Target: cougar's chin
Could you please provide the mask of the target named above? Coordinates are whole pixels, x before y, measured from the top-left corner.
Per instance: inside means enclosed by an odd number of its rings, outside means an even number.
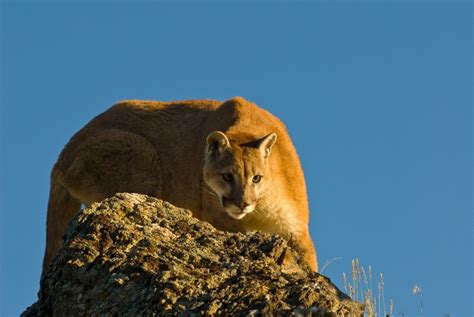
[[[226,213],[231,217],[235,219],[239,220],[245,217],[246,215],[246,213],[238,211],[240,212],[237,213],[233,211],[229,211],[231,210],[226,209]]]
[[[239,220],[245,217],[247,215],[243,211],[235,209],[227,208],[225,208],[225,212],[231,217],[235,219]]]

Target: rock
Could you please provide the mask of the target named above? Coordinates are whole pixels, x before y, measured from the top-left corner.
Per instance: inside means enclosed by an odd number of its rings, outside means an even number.
[[[233,233],[218,231],[209,224],[193,218],[190,211],[176,207],[166,202],[143,195],[122,193],[84,210],[72,221],[66,232],[64,245],[41,281],[39,300],[25,311],[21,316],[98,316],[227,315],[270,315],[363,316],[363,305],[353,301],[331,284],[329,279],[317,273],[311,272],[298,264],[298,252],[284,238],[259,232]]]

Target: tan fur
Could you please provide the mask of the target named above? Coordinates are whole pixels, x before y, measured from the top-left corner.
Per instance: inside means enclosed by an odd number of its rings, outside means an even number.
[[[313,244],[308,231],[308,204],[304,176],[297,154],[283,123],[267,111],[240,97],[236,97],[223,103],[211,100],[197,100],[174,102],[140,101],[125,101],[117,104],[91,121],[75,135],[65,147],[52,171],[47,224],[47,241],[43,269],[44,272],[61,246],[66,225],[79,210],[81,203],[88,204],[107,198],[118,192],[137,192],[160,198],[180,207],[190,209],[196,217],[209,222],[219,229],[237,232],[256,230],[280,234],[294,240],[302,250],[304,261],[317,272],[317,262]],[[234,212],[239,214],[240,220],[232,216]],[[230,183],[223,178],[231,178]]]

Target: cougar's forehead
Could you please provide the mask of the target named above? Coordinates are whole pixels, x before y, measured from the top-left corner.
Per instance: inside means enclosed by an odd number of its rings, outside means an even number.
[[[265,167],[264,162],[260,153],[258,149],[243,147],[239,147],[234,153],[233,168],[235,172],[238,172],[245,176],[253,177],[252,176],[258,173],[262,173]]]
[[[231,173],[247,175],[247,174],[252,175],[256,174],[257,172],[260,173],[264,170],[265,166],[264,162],[258,149],[237,146],[233,146],[232,148],[227,150],[213,160],[212,164],[215,169],[219,170],[224,173]]]

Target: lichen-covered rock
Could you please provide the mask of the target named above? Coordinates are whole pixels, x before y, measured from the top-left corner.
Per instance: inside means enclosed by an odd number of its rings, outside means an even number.
[[[271,315],[358,316],[364,314],[362,305],[352,301],[324,277],[297,266],[297,252],[281,237],[258,232],[242,233],[229,233],[216,230],[210,224],[194,219],[189,211],[175,207],[164,201],[138,194],[118,194],[113,197],[84,210],[72,221],[67,230],[65,244],[42,279],[39,300],[24,312],[22,316],[125,316],[200,315]]]

